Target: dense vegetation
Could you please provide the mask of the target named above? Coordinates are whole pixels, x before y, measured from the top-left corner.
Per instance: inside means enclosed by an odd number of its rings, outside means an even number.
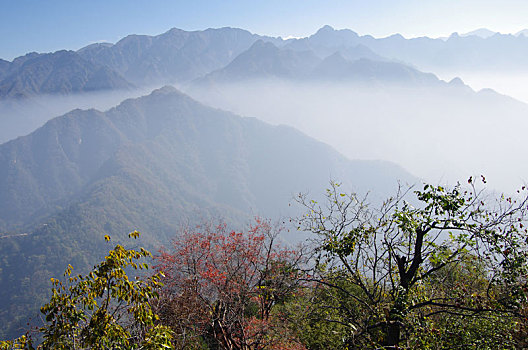
[[[175,348],[180,349],[418,349],[513,349],[526,347],[528,327],[528,248],[526,222],[528,198],[524,187],[517,198],[493,198],[477,188],[470,177],[469,187],[458,185],[450,189],[428,185],[414,192],[417,198],[409,198],[410,190],[402,191],[378,207],[372,207],[355,194],[341,193],[336,183],[327,192],[327,200],[320,204],[303,196],[297,199],[307,210],[305,215],[295,221],[299,228],[315,233],[318,238],[310,248],[303,246],[294,248],[280,243],[280,227],[272,226],[268,221],[259,219],[245,232],[230,231],[225,224],[207,224],[183,230],[170,247],[161,249],[155,257],[155,272],[127,277],[128,268],[148,268],[148,264],[135,260],[151,256],[145,249],[128,250],[119,245],[110,252],[103,262],[87,275],[71,276],[72,268],[67,269],[65,283],[54,280],[51,300],[40,309],[47,319],[40,329],[13,342],[1,342],[2,349],[31,348],[40,341],[38,348],[113,349]]]

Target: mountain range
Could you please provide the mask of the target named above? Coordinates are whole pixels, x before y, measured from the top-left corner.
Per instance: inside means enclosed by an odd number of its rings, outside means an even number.
[[[339,50],[322,59],[304,44],[302,50],[292,47],[302,42],[296,41],[281,47],[262,41],[258,41],[225,67],[185,85],[184,90],[195,98],[207,104],[243,115],[252,115],[273,124],[284,124],[293,126],[313,137],[331,145],[351,159],[379,159],[395,161],[418,176],[436,181],[446,178],[453,182],[476,171],[492,176],[501,190],[511,190],[524,180],[522,176],[528,172],[528,166],[516,161],[524,152],[524,130],[528,125],[528,105],[491,90],[474,91],[457,77],[448,82],[398,61],[362,59],[348,60]],[[319,39],[334,49],[349,44],[347,40],[355,36],[348,31],[336,31],[326,27],[326,35]]]
[[[202,85],[206,83],[215,84],[228,82],[233,83],[243,81],[258,80],[275,78],[284,79],[291,79],[301,81],[333,81],[337,82],[348,81],[358,83],[371,82],[392,82],[400,84],[418,84],[433,85],[441,81],[432,74],[421,72],[413,68],[397,62],[369,59],[370,55],[366,51],[366,57],[361,56],[362,49],[358,49],[358,55],[352,55],[349,49],[347,56],[339,51],[334,52],[327,57],[321,58],[312,51],[297,51],[288,46],[281,49],[272,43],[259,40],[252,45],[249,49],[238,56],[226,66],[218,70],[214,71],[191,83]],[[356,57],[351,60],[347,57]]]
[[[448,82],[438,79],[435,75],[418,69],[422,66],[455,67],[470,65],[472,69],[523,69],[525,37],[497,34],[485,39],[475,35],[463,36],[453,35],[445,40],[424,38],[406,39],[399,35],[378,39],[367,35],[361,36],[349,29],[339,30],[326,26],[307,38],[286,40],[256,35],[242,29],[224,28],[190,32],[174,29],[157,36],[131,35],[114,44],[104,43],[92,44],[75,52],[59,52],[52,54],[29,54],[8,62],[0,62],[0,69],[16,71],[44,57],[67,55],[104,69],[144,89],[150,84],[160,84],[165,81],[173,81],[184,90],[205,103],[246,115],[253,115],[274,123],[291,125],[334,146],[351,158],[395,159],[411,170],[410,160],[402,157],[406,153],[380,142],[372,147],[361,147],[365,154],[357,155],[358,144],[343,145],[351,128],[343,118],[346,113],[348,121],[365,128],[365,121],[356,119],[369,114],[368,120],[380,120],[380,115],[393,116],[388,122],[382,121],[381,125],[390,125],[396,120],[441,121],[448,112],[454,120],[469,121],[468,114],[481,116],[481,120],[493,120],[498,104],[513,131],[522,129],[512,125],[523,125],[524,106],[490,90],[478,94],[458,79]],[[73,105],[68,104],[61,110],[56,100],[41,99],[37,104],[34,98],[14,101],[8,98],[0,102],[0,143],[31,132],[51,117],[68,111]],[[273,89],[253,83],[264,80],[285,81],[291,86],[276,85]],[[314,111],[325,114],[331,123],[321,125],[310,118]],[[322,89],[307,93],[303,87],[290,84],[319,84]],[[70,76],[60,81],[79,81],[74,69],[64,69]],[[337,122],[343,125],[337,130],[344,134],[338,137],[329,127]],[[397,128],[403,127],[402,135],[412,129],[405,122],[396,124]],[[322,105],[341,107],[329,113],[323,109]],[[422,104],[419,97],[423,94],[428,96],[426,104]],[[381,133],[385,139],[391,139],[391,131]],[[464,169],[485,164],[479,161],[476,165],[456,167]],[[428,153],[423,147],[425,153],[419,158],[426,158]],[[452,110],[445,111],[445,106],[453,106]],[[299,99],[298,91],[307,99]],[[336,91],[336,85],[346,90]],[[335,91],[334,96],[328,95],[328,91]],[[305,114],[304,118],[299,117],[299,111]],[[86,92],[72,96],[86,96]],[[473,118],[472,123],[479,123],[477,118]],[[39,79],[18,79],[31,81]],[[365,91],[373,93],[365,96]]]
[[[185,31],[175,28],[156,36],[130,35],[114,44],[106,43],[91,44],[75,52],[65,51],[45,54],[31,53],[17,58],[10,62],[0,59],[0,143],[28,133],[52,117],[68,111],[76,105],[68,103],[60,110],[61,102],[43,99],[36,102],[34,96],[77,96],[96,91],[133,91],[133,87],[151,89],[166,83],[185,85],[216,74],[213,80],[221,79],[221,73],[234,77],[235,70],[242,80],[251,76],[260,77],[264,74],[274,77],[317,77],[330,82],[334,79],[349,81],[356,80],[374,84],[385,81],[408,83],[433,83],[437,79],[425,71],[469,69],[495,72],[526,69],[527,39],[523,34],[517,36],[497,34],[484,39],[476,35],[460,36],[455,34],[446,40],[425,38],[404,39],[400,34],[378,39],[368,35],[361,36],[351,30],[336,30],[329,26],[325,26],[307,38],[287,40],[257,35],[241,29],[231,28],[208,29],[203,31]],[[258,55],[256,42],[261,49],[270,51],[271,44],[279,56],[265,62]],[[318,64],[323,66],[312,74]]]
[[[478,35],[467,35],[461,36],[456,33],[445,39],[436,39],[425,37],[406,39],[398,33],[384,38],[375,38],[369,35],[361,36],[349,29],[336,30],[329,26],[325,26],[309,37],[291,41],[285,46],[298,50],[310,49],[322,56],[326,56],[345,47],[353,47],[359,45],[366,47],[381,57],[405,63],[426,71],[445,70],[458,70],[462,69],[492,71],[497,72],[519,70],[525,71],[528,67],[523,58],[527,53],[527,38],[522,35],[516,35],[496,33],[485,38]]]
[[[260,36],[241,29],[231,28],[210,29],[190,32],[174,28],[158,36],[134,35],[127,36],[113,45],[91,45],[77,51],[82,57],[92,62],[105,65],[118,72],[130,81],[138,85],[166,83],[180,83],[194,79],[224,66],[259,39],[275,42],[281,42],[281,39]]]
[[[113,44],[99,43],[89,45],[75,52],[60,51],[48,54],[33,53],[16,58],[11,62],[0,60],[0,98],[53,93],[70,93],[96,90],[129,88],[133,84],[137,86],[146,86],[170,83],[182,84],[204,76],[229,64],[259,40],[296,51],[308,52],[322,59],[338,52],[347,60],[367,59],[373,61],[392,61],[427,71],[458,69],[505,71],[528,68],[524,58],[528,53],[528,39],[520,32],[515,35],[506,35],[482,29],[461,35],[455,33],[445,40],[424,37],[407,39],[398,34],[379,39],[368,35],[361,36],[349,29],[336,30],[329,26],[324,26],[314,34],[305,38],[287,40],[253,34],[245,30],[234,28],[209,29],[202,31],[185,31],[175,28],[157,36],[139,35],[130,35]]]
[[[487,29],[488,28],[481,28],[459,35],[464,37],[467,36],[477,36],[486,39],[496,34],[501,34],[501,33]],[[528,33],[528,29],[524,29],[512,34],[515,36],[525,35]]]

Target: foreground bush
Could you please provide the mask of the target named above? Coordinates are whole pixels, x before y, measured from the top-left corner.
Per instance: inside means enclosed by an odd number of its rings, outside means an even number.
[[[35,334],[29,334],[12,342],[6,341],[0,343],[0,349],[35,349],[33,337],[43,341],[35,348],[40,349],[156,349],[172,348],[170,329],[157,323],[158,316],[153,312],[149,301],[158,297],[157,291],[161,285],[160,280],[162,276],[159,272],[149,277],[129,279],[125,269],[144,270],[149,266],[138,261],[151,256],[151,253],[142,248],[138,251],[126,248],[118,244],[114,249],[110,250],[104,261],[99,264],[87,275],[72,275],[73,268],[69,266],[64,274],[66,281],[62,281],[52,278],[53,289],[50,302],[42,307],[41,311],[45,316],[45,325]],[[138,238],[139,232],[133,232],[128,236]]]

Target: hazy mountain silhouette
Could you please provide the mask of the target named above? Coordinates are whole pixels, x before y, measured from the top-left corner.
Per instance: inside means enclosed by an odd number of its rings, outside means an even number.
[[[519,36],[524,35],[522,36],[528,37],[528,29],[524,29],[520,31],[516,33],[515,32],[515,36]]]
[[[346,60],[339,51],[325,58],[318,66],[316,66],[310,76],[313,79],[341,82],[346,81],[366,83],[381,83],[379,82],[404,84],[409,86],[420,85],[434,85],[440,83],[439,79],[433,74],[421,72],[411,67],[396,62],[376,61],[364,58],[353,61]]]
[[[104,45],[91,45],[78,51],[84,58],[101,64],[105,64],[119,72],[127,78],[137,84],[169,83],[189,81],[226,65],[241,52],[246,50],[256,41],[260,39],[281,43],[281,39],[270,38],[253,34],[245,30],[232,28],[209,29],[202,31],[185,31],[175,28],[157,36],[135,35],[127,36],[112,46]]]
[[[462,37],[472,36],[476,36],[484,39],[488,38],[498,33],[496,32],[494,32],[486,28],[481,28],[459,35]]]
[[[417,66],[421,69],[450,68],[481,70],[501,70],[528,69],[528,64],[525,59],[528,53],[528,38],[522,35],[517,36],[497,33],[482,39],[482,31],[466,36],[461,36],[455,33],[445,40],[425,37],[406,39],[398,33],[384,38],[375,38],[369,35],[361,36],[348,29],[336,30],[329,26],[324,26],[313,35],[306,38],[291,41],[285,46],[295,50],[305,50],[309,48],[322,57],[326,56],[345,47],[354,47],[358,45],[363,45],[371,50],[376,54],[391,60],[396,60]]]
[[[294,40],[287,44],[286,47],[296,50],[312,50],[321,57],[325,57],[333,53],[341,48],[355,47],[361,44],[360,37],[358,34],[351,30],[347,29],[339,31],[334,30],[331,26],[327,25],[320,29],[314,34],[308,37]]]
[[[101,89],[113,89],[127,87],[122,77],[139,86],[166,83],[185,83],[223,68],[259,40],[299,52],[310,52],[323,59],[337,52],[350,62],[360,59],[395,62],[417,67],[422,70],[447,69],[476,69],[499,70],[528,69],[525,58],[528,54],[528,39],[523,35],[504,35],[481,29],[461,36],[455,33],[445,40],[424,37],[407,39],[398,34],[379,39],[368,35],[361,36],[349,29],[337,30],[325,25],[314,34],[306,38],[286,40],[256,35],[245,30],[232,28],[209,29],[201,31],[185,31],[175,28],[157,36],[129,35],[115,44],[101,43],[89,45],[77,51],[80,56],[97,67],[90,67],[64,52],[43,55],[34,53],[19,57],[12,62],[0,61],[0,96],[24,96],[39,93],[65,93]],[[53,79],[45,79],[40,71],[50,71],[53,60],[65,60],[68,55],[71,62],[63,62],[60,66],[73,65],[72,72],[60,71],[52,75]],[[43,65],[43,69],[37,69],[36,62]],[[76,68],[79,73],[70,76]]]
[[[257,41],[254,45],[238,56],[224,68],[217,70],[194,82],[190,86],[191,91],[206,88],[215,89],[220,84],[231,84],[246,81],[276,79],[315,81],[365,83],[374,86],[378,83],[391,83],[406,84],[410,86],[421,85],[440,85],[440,80],[432,74],[421,72],[413,68],[400,63],[383,60],[377,61],[362,57],[359,53],[364,52],[370,57],[371,50],[362,50],[361,46],[356,46],[359,59],[351,60],[347,58],[339,51],[335,52],[322,60],[312,51],[296,51],[288,47],[280,48],[269,42]]]
[[[92,63],[85,60],[75,52],[63,50],[48,54],[30,54],[16,59],[9,65],[3,78],[0,82],[0,98],[19,98],[42,94],[67,94],[102,90],[125,89],[132,88],[132,85],[117,73],[105,66]]]
[[[203,79],[199,79],[202,83],[207,82],[233,82],[256,79],[279,78],[284,78],[297,79],[306,77],[321,60],[312,51],[296,51],[288,49],[281,49],[271,43],[260,40],[253,44],[250,48],[239,55],[235,58],[225,67],[209,74]]]
[[[195,81],[186,88],[188,93],[204,103],[245,115],[253,115],[269,123],[289,125],[331,145],[351,158],[397,160],[396,162],[432,181],[448,177],[454,182],[473,172],[482,172],[494,177],[498,188],[509,191],[528,169],[523,163],[517,161],[525,148],[522,144],[524,128],[526,121],[527,105],[492,90],[475,91],[458,78],[446,82],[429,73],[422,72],[411,66],[392,61],[377,61],[366,59],[349,61],[338,51],[321,60],[311,72],[299,74],[293,69],[285,69],[302,57],[307,51],[295,51],[290,44],[280,48],[270,44],[258,43],[223,68]],[[335,46],[340,48],[346,40],[337,35]],[[351,35],[351,45],[356,45],[354,32],[344,31],[344,35]],[[408,42],[403,37],[397,36],[389,40]],[[322,32],[331,35],[335,31],[326,27]],[[500,135],[513,135],[506,139]],[[493,163],[486,160],[491,158],[496,159]],[[513,171],[504,171],[507,167]]]

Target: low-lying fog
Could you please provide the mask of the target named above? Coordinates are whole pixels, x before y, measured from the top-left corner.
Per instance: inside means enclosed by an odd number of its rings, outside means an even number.
[[[488,178],[490,186],[505,191],[516,189],[528,179],[528,163],[525,159],[528,148],[525,136],[528,125],[528,106],[513,99],[485,91],[477,94],[466,87],[438,89],[394,87],[369,88],[349,85],[295,83],[275,80],[271,81],[255,81],[242,84],[216,85],[214,89],[190,89],[190,94],[205,103],[243,115],[256,117],[273,124],[285,124],[293,126],[313,137],[331,145],[351,159],[378,159],[396,162],[415,175],[434,183],[463,181],[471,175],[483,174]]]
[[[490,88],[502,94],[510,96],[523,102],[528,103],[528,72],[503,72],[497,73],[486,71],[462,71],[435,71],[436,75],[443,80],[449,81],[456,77],[460,77],[467,85],[471,86],[474,90],[478,91],[486,88]]]
[[[526,131],[528,127],[528,104],[488,91],[476,93],[465,86],[440,88],[368,87],[329,83],[298,83],[274,80],[249,82],[241,84],[217,85],[212,88],[197,88],[187,89],[190,95],[207,104],[243,115],[256,117],[270,123],[290,125],[315,138],[329,144],[351,159],[376,159],[392,161],[402,166],[415,175],[434,183],[463,181],[471,175],[485,174],[491,187],[510,192],[528,181],[528,172]],[[149,93],[154,87],[134,91],[94,93],[70,96],[39,97],[21,102],[0,102],[0,143],[31,132],[51,118],[76,108],[105,110],[116,105],[124,99]],[[482,76],[480,81],[485,82],[486,77]]]
[[[94,108],[103,111],[108,109],[118,104],[125,99],[137,97],[150,93],[155,87],[149,87],[133,90],[109,91],[67,95],[47,95],[39,96],[23,99],[0,100],[0,144],[6,142],[19,136],[27,135],[42,125],[47,121],[53,118],[64,114],[74,109],[87,109]]]

